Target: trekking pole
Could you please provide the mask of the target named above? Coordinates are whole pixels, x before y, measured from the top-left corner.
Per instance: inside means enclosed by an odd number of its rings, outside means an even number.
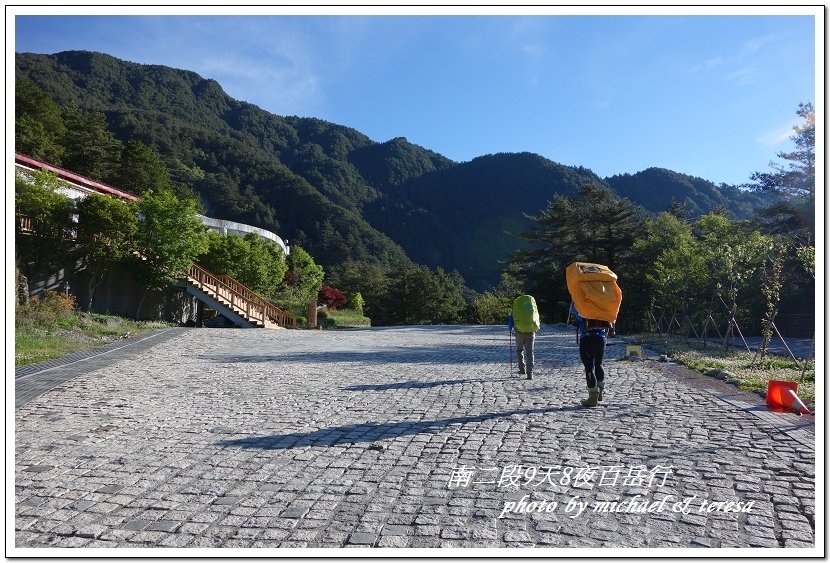
[[[507,315],[508,340],[508,353],[510,374],[512,374],[512,353],[513,348],[512,341],[512,335],[514,326],[514,322],[512,314]]]

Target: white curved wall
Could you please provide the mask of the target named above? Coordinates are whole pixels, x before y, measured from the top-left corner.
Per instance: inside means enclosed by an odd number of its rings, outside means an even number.
[[[60,169],[21,155],[16,155],[16,169],[28,174],[38,168],[45,169],[57,174],[65,183],[59,190],[72,199],[77,199],[85,197],[90,193],[96,192],[132,200],[138,200],[136,196],[122,192],[110,187],[78,176],[73,173]],[[201,215],[197,215],[206,227],[216,230],[225,236],[229,235],[243,237],[248,234],[253,233],[280,246],[285,255],[289,254],[290,248],[279,236],[270,231],[249,225],[226,220],[216,219]]]
[[[230,235],[243,237],[251,233],[256,234],[262,238],[273,242],[279,245],[286,256],[289,254],[290,249],[280,237],[271,231],[248,225],[231,221],[212,218],[201,215],[197,215],[204,225],[211,229],[216,230],[225,236]]]

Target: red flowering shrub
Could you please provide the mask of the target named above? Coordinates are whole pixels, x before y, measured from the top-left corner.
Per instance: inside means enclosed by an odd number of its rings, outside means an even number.
[[[318,295],[318,303],[327,305],[331,309],[335,310],[340,306],[346,303],[348,299],[345,293],[331,286],[323,285]]]

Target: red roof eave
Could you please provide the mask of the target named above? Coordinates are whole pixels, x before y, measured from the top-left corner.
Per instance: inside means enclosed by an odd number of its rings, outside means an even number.
[[[19,153],[15,153],[15,162],[24,165],[38,169],[46,170],[55,174],[62,179],[80,186],[88,188],[98,192],[130,201],[139,201],[138,196],[112,187],[78,175],[63,169],[48,164]]]

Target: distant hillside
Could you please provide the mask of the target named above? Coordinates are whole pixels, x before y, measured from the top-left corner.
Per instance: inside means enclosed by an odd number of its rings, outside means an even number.
[[[17,73],[28,76],[62,106],[73,105],[106,113],[110,128],[121,141],[135,138],[158,148],[176,177],[188,184],[201,198],[210,215],[244,222],[277,232],[292,243],[301,244],[322,264],[330,265],[346,259],[373,260],[389,264],[408,260],[405,251],[371,226],[361,216],[360,207],[379,196],[344,157],[354,150],[374,143],[362,133],[315,119],[283,118],[227,96],[216,82],[203,79],[194,73],[161,66],[132,64],[101,53],[66,52],[52,55],[17,54]]]
[[[749,218],[752,214],[752,210],[762,205],[769,205],[770,196],[752,192],[742,191],[733,187],[718,187],[710,181],[660,168],[650,168],[632,175],[628,174],[616,175],[605,180],[619,195],[639,203],[647,210],[656,213],[667,209],[673,202],[684,205],[690,217],[695,217],[717,208],[726,208],[738,218]]]
[[[443,170],[416,177],[403,184],[398,191],[378,200],[366,209],[365,216],[375,227],[384,232],[403,247],[415,261],[447,270],[458,269],[472,287],[486,287],[499,277],[505,259],[521,246],[521,241],[507,233],[526,231],[531,225],[526,216],[538,214],[556,193],[567,194],[575,192],[585,181],[603,182],[588,169],[562,166],[535,154],[519,153],[489,155]]]
[[[570,193],[587,180],[606,182],[619,193],[655,212],[665,209],[672,201],[684,201],[693,216],[721,205],[745,217],[758,201],[736,190],[722,189],[704,180],[657,168],[602,180],[585,168],[564,166],[532,153],[486,155],[462,164],[400,138],[378,143],[354,129],[313,118],[278,116],[228,96],[216,81],[208,80],[191,71],[126,62],[105,54],[75,51],[50,55],[16,54],[16,75],[29,77],[63,107],[72,105],[105,113],[110,130],[122,141],[137,139],[159,150],[177,183],[191,188],[201,199],[209,215],[244,222],[277,232],[291,243],[302,245],[326,268],[350,259],[379,262],[391,266],[410,260],[451,271],[458,270],[473,288],[484,289],[496,282],[504,260],[520,245],[509,233],[528,228],[526,214],[537,215],[556,193]]]

